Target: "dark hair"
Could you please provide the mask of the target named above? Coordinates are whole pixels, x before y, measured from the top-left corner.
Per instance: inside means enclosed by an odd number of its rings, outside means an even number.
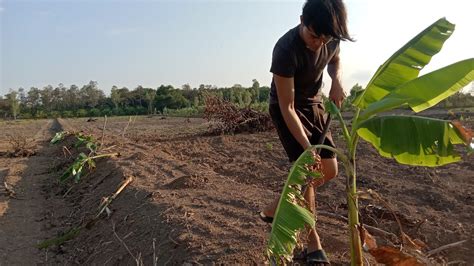
[[[315,34],[329,36],[341,40],[347,40],[354,41],[349,35],[347,27],[347,15],[345,6],[342,0],[307,0],[303,7],[302,20],[304,25],[311,28]]]

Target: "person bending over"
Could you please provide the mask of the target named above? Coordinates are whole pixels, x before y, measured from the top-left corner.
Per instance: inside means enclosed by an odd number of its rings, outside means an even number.
[[[316,144],[323,132],[325,110],[322,102],[321,91],[323,76],[323,71],[326,66],[332,81],[329,97],[339,108],[345,97],[340,78],[340,60],[339,55],[340,41],[354,41],[349,35],[347,27],[347,16],[344,4],[341,0],[308,0],[303,7],[299,25],[291,29],[278,40],[273,51],[271,70],[273,77],[271,85],[269,111],[281,142],[288,156],[290,162],[294,162],[310,145]],[[329,264],[316,230],[310,230],[308,237],[307,250],[305,254],[307,263],[311,265]],[[335,154],[323,148],[320,155],[314,154],[316,161],[320,162],[324,182],[333,178],[338,174],[337,160]],[[274,213],[279,199],[276,199],[260,213],[260,217],[267,222],[272,222]],[[315,208],[315,190],[316,184],[311,184],[306,188],[305,196],[314,214]],[[335,147],[329,131],[323,144]]]

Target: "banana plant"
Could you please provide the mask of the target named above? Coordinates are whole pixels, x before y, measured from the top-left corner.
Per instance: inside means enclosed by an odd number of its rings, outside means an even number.
[[[76,134],[77,141],[75,142],[74,147],[77,148],[81,146],[81,145],[85,145],[90,151],[91,153],[95,153],[97,149],[97,146],[96,141],[93,137],[92,135],[85,135],[79,132],[79,133]]]
[[[90,151],[87,155],[83,152],[79,153],[74,161],[59,178],[60,182],[66,182],[69,178],[74,177],[74,181],[77,183],[79,182],[83,173],[84,168],[87,164],[89,170],[93,170],[96,166],[95,160],[99,158],[106,157],[119,156],[119,153],[101,154],[97,154],[97,149],[98,145],[92,135],[85,135],[79,132],[74,134],[76,138],[76,142],[74,143],[74,147],[77,148],[84,146]],[[63,131],[61,132],[57,132],[53,138],[50,142],[55,144],[63,140],[67,136],[73,134],[67,131]]]
[[[50,143],[55,144],[61,141],[67,136],[70,134],[68,131],[63,131],[55,133],[55,136],[51,139]]]
[[[74,181],[77,183],[79,182],[83,173],[84,166],[86,166],[87,164],[89,170],[93,170],[96,166],[95,160],[99,158],[116,156],[119,154],[115,153],[108,154],[90,155],[92,154],[87,155],[81,152],[70,167],[63,173],[60,178],[60,182],[64,182],[70,178],[70,177],[74,177]]]
[[[349,130],[338,109],[333,103],[327,101],[326,106],[329,113],[338,118],[347,147],[346,152],[323,145],[316,145],[309,148],[314,150],[320,148],[330,149],[337,154],[344,167],[346,175],[346,187],[350,236],[351,265],[362,265],[362,256],[358,214],[358,201],[356,183],[356,148],[360,137],[373,145],[380,155],[395,159],[398,163],[410,165],[435,167],[461,160],[460,156],[454,149],[454,145],[466,145],[471,151],[474,147],[472,132],[462,127],[459,122],[416,116],[382,115],[383,112],[407,106],[417,113],[433,106],[465,87],[474,79],[474,58],[457,62],[419,77],[420,70],[429,63],[432,57],[440,51],[444,43],[453,33],[455,26],[442,17],[412,39],[380,66],[366,87],[353,101],[356,110]],[[283,227],[278,231],[272,229],[270,239],[278,239],[268,243],[268,254],[277,254],[281,258],[288,258],[293,250],[280,254],[271,243],[280,242],[280,246],[287,246],[289,237],[281,235],[280,231],[287,231],[288,226],[280,222],[286,220],[291,213],[287,213],[278,206],[272,227]],[[306,219],[302,220],[309,226],[313,225],[314,220]],[[282,198],[286,197],[286,186],[282,194]],[[301,160],[297,160],[295,164],[299,164]]]

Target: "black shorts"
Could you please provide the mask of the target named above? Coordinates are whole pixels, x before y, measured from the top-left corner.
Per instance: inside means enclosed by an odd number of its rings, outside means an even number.
[[[295,107],[298,116],[303,126],[305,132],[311,144],[316,145],[322,133],[325,120],[324,116],[325,112],[324,106],[321,104],[317,104],[312,106]],[[278,104],[270,104],[269,111],[271,117],[279,136],[281,142],[289,158],[290,162],[296,161],[300,155],[304,152],[303,148],[292,135],[285,122],[282,115]],[[334,153],[326,149],[322,149],[320,154],[321,158],[327,159],[337,157]],[[330,131],[329,130],[323,144],[333,147],[335,147]]]

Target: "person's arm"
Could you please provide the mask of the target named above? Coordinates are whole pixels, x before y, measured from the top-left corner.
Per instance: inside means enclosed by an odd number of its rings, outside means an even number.
[[[273,76],[276,87],[277,94],[279,106],[283,117],[286,124],[291,133],[305,151],[311,144],[308,138],[305,133],[301,122],[296,113],[294,106],[294,79],[284,77],[274,74]]]
[[[329,98],[335,103],[338,108],[341,108],[342,103],[345,97],[345,94],[341,84],[340,75],[341,75],[340,70],[340,61],[339,54],[335,54],[332,58],[328,65],[327,69],[328,73],[332,80],[332,83],[331,88],[329,94]]]

